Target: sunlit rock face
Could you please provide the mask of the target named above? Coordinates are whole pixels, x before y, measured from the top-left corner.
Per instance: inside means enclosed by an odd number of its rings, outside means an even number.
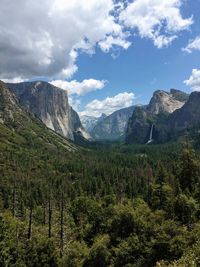
[[[187,99],[187,94],[178,90],[172,89],[171,88],[170,92],[167,92],[160,90],[154,92],[153,97],[152,97],[147,109],[150,113],[154,114],[165,113],[172,113],[176,110],[181,108],[183,106]]]
[[[20,104],[27,108],[27,110],[34,114],[49,128],[63,136],[69,139],[73,140],[77,132],[80,134],[81,133],[84,138],[89,139],[90,135],[86,132],[81,123],[78,114],[72,108],[69,104],[67,91],[56,87],[46,82],[36,81],[38,82],[27,82],[15,84],[8,84],[8,86],[17,96],[19,98]]]
[[[171,137],[169,130],[171,128],[169,124],[169,119],[172,114],[179,110],[183,108],[189,97],[186,93],[175,89],[171,89],[170,92],[160,91],[162,90],[155,91],[151,99],[149,104],[146,106],[139,107],[134,110],[132,115],[128,122],[126,134],[126,143],[130,144],[135,143],[139,143],[141,144],[148,143],[150,135],[152,135],[151,144],[153,141],[158,142],[163,142],[167,140]],[[153,126],[153,132],[152,129],[152,124]]]

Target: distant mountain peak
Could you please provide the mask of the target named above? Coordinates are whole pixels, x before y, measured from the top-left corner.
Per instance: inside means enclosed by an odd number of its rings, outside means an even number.
[[[101,114],[104,116],[101,116],[95,126],[90,133],[91,133],[92,137],[97,140],[114,140],[123,139],[125,134],[126,126],[127,128],[127,123],[132,114],[135,107],[131,106],[132,107],[125,108],[118,110],[107,116],[105,114]]]
[[[104,118],[108,116],[104,113],[103,112],[99,118]]]
[[[85,115],[80,116],[81,122],[85,129],[90,133],[99,121],[103,120],[104,119],[106,115],[104,114],[103,114],[99,117],[97,117]]]

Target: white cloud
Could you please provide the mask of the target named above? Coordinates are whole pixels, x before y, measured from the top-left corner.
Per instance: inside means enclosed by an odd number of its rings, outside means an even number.
[[[123,92],[113,97],[108,97],[105,99],[101,101],[96,99],[86,105],[85,110],[78,113],[82,116],[85,115],[98,117],[99,116],[103,113],[107,114],[108,115],[116,111],[117,110],[133,105],[133,100],[134,102],[135,97],[134,93]]]
[[[94,53],[95,46],[101,43],[100,47],[105,51],[110,50],[114,44],[127,50],[129,44],[126,40],[127,35],[115,16],[115,5],[113,0],[89,0],[85,1],[75,0],[42,0],[20,0],[16,1],[10,0],[0,0],[0,68],[1,78],[7,79],[20,76],[23,78],[39,77],[70,78],[77,71],[76,60],[80,50],[86,53]]]
[[[81,100],[79,98],[73,97],[69,96],[71,97],[68,97],[68,99],[69,103],[75,111],[78,111],[81,104]]]
[[[111,51],[110,50],[113,46],[114,45],[122,47],[125,49],[128,49],[130,47],[131,43],[126,41],[126,40],[121,38],[121,37],[114,38],[113,36],[108,36],[107,38],[102,41],[99,42],[99,45],[102,50],[102,51],[107,52]]]
[[[139,34],[141,38],[147,38],[151,39],[156,47],[161,48],[170,44],[177,37],[177,33],[183,30],[187,30],[193,22],[192,18],[184,19],[181,14],[180,9],[183,1],[179,0],[136,0],[133,2],[129,3],[126,9],[120,14],[120,18],[123,23],[128,27],[133,29],[137,29]]]
[[[78,71],[78,65],[77,67],[76,62],[78,55],[78,53],[74,50],[76,49],[72,49],[69,54],[69,60],[67,68],[63,69],[61,73],[61,77],[66,77],[64,78],[68,79],[72,78],[74,74]]]
[[[193,68],[192,73],[189,79],[184,81],[185,84],[189,86],[195,91],[200,91],[200,70],[196,69],[194,69]]]
[[[27,81],[27,80],[20,77],[13,77],[15,78],[7,79],[2,79],[3,82],[8,83],[19,83]]]
[[[138,30],[140,36],[152,39],[155,45],[160,48],[168,45],[177,37],[177,33],[182,30],[188,29],[193,22],[191,18],[184,19],[180,12],[181,3],[185,0],[136,0],[131,2],[124,0],[119,1],[111,0],[88,0],[84,1],[78,0],[42,0],[20,0],[16,1],[10,0],[0,0],[0,68],[1,78],[8,79],[20,76],[22,79],[36,77],[54,77],[54,79],[62,79],[71,78],[78,69],[76,62],[78,56],[81,51],[90,54],[94,54],[96,45],[101,48],[103,52],[108,52],[113,48],[119,47],[127,50],[131,43],[127,39],[129,36],[129,30]]]
[[[193,50],[200,50],[200,36],[199,36],[194,39],[189,41],[188,45],[184,48],[182,50],[188,53],[192,53]]]
[[[75,95],[82,96],[90,92],[102,89],[105,87],[106,83],[106,81],[102,80],[88,79],[86,79],[81,82],[79,82],[75,80],[70,81],[56,80],[49,82],[52,84],[57,87],[61,88],[68,91],[69,95]]]

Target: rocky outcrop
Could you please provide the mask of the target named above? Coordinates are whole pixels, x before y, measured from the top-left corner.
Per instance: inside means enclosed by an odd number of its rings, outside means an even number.
[[[156,115],[156,114],[163,113],[172,113],[176,110],[181,108],[183,106],[187,99],[187,94],[178,90],[172,89],[171,88],[170,92],[160,91],[162,90],[155,91],[147,108],[148,112],[149,112]]]
[[[1,81],[0,82],[0,123],[6,124],[14,122],[17,117],[19,117],[19,115],[23,114],[23,111],[19,104],[17,99],[15,95],[7,88],[6,84]]]
[[[157,142],[162,142],[165,140],[169,139],[169,132],[166,130],[169,116],[183,107],[189,96],[185,93],[181,91],[175,89],[171,89],[170,92],[167,92],[159,90],[154,92],[153,96],[150,101],[149,105],[138,108],[134,111],[132,116],[129,121],[126,133],[126,143],[130,144],[133,143],[138,143],[143,144],[148,142],[151,130],[153,125],[152,141],[153,140]]]
[[[132,115],[128,122],[126,136],[126,142],[129,143],[143,143],[147,142],[151,125],[151,124],[149,120],[149,115],[145,108],[143,107],[136,107],[135,110]]]
[[[186,133],[188,131],[195,129],[200,130],[200,92],[192,92],[188,100],[182,108],[177,110],[169,116],[167,120],[165,125],[163,124],[161,128],[159,133],[162,135],[163,131],[168,134],[166,135],[171,138],[175,138]]]
[[[127,125],[128,121],[132,114],[135,107],[131,107],[122,109],[117,111],[106,117],[102,120],[98,122],[91,132],[90,132],[92,137],[97,140],[115,140],[124,138]]]
[[[86,130],[86,131],[91,132],[96,125],[106,117],[106,114],[102,114],[100,117],[96,117],[84,115],[80,116],[80,119],[83,126]]]
[[[20,104],[27,108],[30,112],[34,114],[49,128],[63,136],[69,139],[74,140],[76,133],[81,134],[84,138],[89,139],[90,135],[86,132],[81,123],[78,115],[71,107],[68,102],[68,96],[67,91],[63,90],[52,85],[46,82],[39,81],[37,82],[29,82],[14,84],[8,84],[8,86],[17,96],[19,98]]]

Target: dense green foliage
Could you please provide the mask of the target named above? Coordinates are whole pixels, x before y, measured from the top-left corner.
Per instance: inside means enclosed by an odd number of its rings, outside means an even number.
[[[18,133],[0,124],[0,239],[0,266],[38,266],[101,267],[108,266],[112,267],[175,266],[199,266],[200,210],[200,165],[198,151],[193,150],[191,146],[176,144],[144,146],[125,146],[121,144],[97,144],[90,148],[74,149],[70,151],[62,144],[52,142],[46,143],[32,132],[24,130]],[[38,129],[37,135],[45,136]]]

